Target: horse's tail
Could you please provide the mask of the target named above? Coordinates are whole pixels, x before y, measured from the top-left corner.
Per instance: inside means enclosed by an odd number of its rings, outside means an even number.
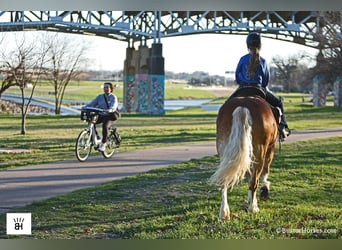
[[[230,134],[228,139],[225,144],[223,153],[220,157],[220,163],[215,173],[210,177],[209,181],[217,184],[222,187],[231,188],[242,180],[247,172],[249,173],[253,158],[252,131],[252,118],[250,112],[247,108],[239,106],[234,111],[232,115],[232,125]]]

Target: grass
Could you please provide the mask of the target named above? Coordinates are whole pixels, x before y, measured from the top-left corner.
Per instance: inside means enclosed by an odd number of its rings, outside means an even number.
[[[77,136],[81,130],[85,128],[86,124],[81,121],[78,116],[52,116],[48,115],[36,116],[28,116],[26,127],[28,133],[24,136],[20,134],[20,125],[21,119],[19,115],[8,115],[0,114],[0,131],[1,129],[0,148],[13,148],[26,149],[31,150],[26,153],[12,154],[0,153],[0,170],[5,169],[30,165],[70,159],[75,159],[74,152],[74,146]],[[181,110],[167,111],[166,116],[151,116],[135,114],[123,114],[121,119],[116,123],[123,140],[122,146],[120,148],[120,152],[146,148],[159,147],[164,145],[188,143],[203,141],[215,140],[215,135],[216,129],[215,125],[217,112],[204,112],[200,107],[194,107]],[[284,104],[289,125],[294,131],[342,127],[342,115],[341,108],[328,106],[324,107],[312,107],[310,103],[302,103],[300,94],[289,94],[284,97]],[[219,98],[214,101],[216,103],[223,103],[226,98]]]
[[[20,134],[20,117],[8,115],[0,122],[0,129],[2,133],[0,140],[0,148],[12,148],[29,149],[31,152],[24,153],[12,154],[0,153],[0,170],[10,168],[35,164],[71,159],[75,159],[74,150],[75,141],[80,131],[86,127],[86,124],[81,121],[78,116],[32,116],[27,119],[27,134],[24,136]],[[209,114],[205,117],[196,114],[196,109],[192,116],[188,115],[185,120],[185,114],[176,114],[172,115],[151,117],[139,115],[131,115],[123,114],[122,118],[117,123],[118,130],[122,136],[123,140],[120,152],[166,145],[188,143],[202,141],[214,140],[215,136],[215,114]],[[93,151],[95,155],[98,152]]]
[[[95,94],[93,93],[102,93],[103,81],[85,81],[79,82],[71,81],[67,87],[63,100],[64,100],[63,105],[69,105],[68,100],[77,100],[81,102],[87,101],[93,99]],[[187,84],[172,83],[166,82],[165,85],[165,99],[169,100],[190,99],[208,99],[215,98],[215,95],[207,91],[201,89],[193,88],[189,88]],[[38,83],[34,93],[34,97],[43,98],[54,98],[54,95],[50,95],[49,93],[54,91],[53,85],[47,81]],[[114,91],[115,95],[117,95],[118,99],[122,102],[123,98],[123,82],[113,82],[116,87]],[[21,94],[19,88],[11,88],[5,92],[7,93],[16,94]],[[31,89],[27,89],[26,95],[29,96]]]
[[[243,182],[232,190],[228,196],[232,217],[230,221],[217,221],[220,203],[220,193],[217,188],[207,182],[218,163],[218,156],[212,156],[175,165],[104,184],[96,187],[85,189],[41,202],[35,202],[31,205],[17,210],[23,212],[28,211],[32,213],[33,227],[33,234],[24,238],[51,239],[95,239],[99,238],[124,239],[257,239],[321,238],[330,239],[342,238],[342,220],[341,207],[342,173],[340,163],[342,159],[342,137],[285,144],[281,155],[277,152],[271,168],[271,197],[269,201],[259,203],[260,212],[256,214],[246,213],[247,184]],[[0,228],[4,228],[5,215],[0,215]],[[5,231],[0,231],[3,238],[22,238],[22,236],[5,236]]]
[[[123,238],[128,239],[259,239],[317,238],[342,239],[341,225],[342,155],[342,137],[292,143],[283,145],[281,156],[277,150],[271,169],[271,199],[267,202],[259,202],[260,214],[245,213],[246,206],[247,184],[244,182],[229,193],[229,201],[233,219],[228,222],[221,222],[217,220],[220,201],[220,193],[216,187],[207,183],[208,178],[214,171],[218,163],[217,156],[207,157],[163,168],[57,197],[41,202],[35,202],[31,205],[10,212],[32,212],[33,235],[26,238],[53,239]],[[0,153],[1,170],[42,163],[75,158],[73,151],[75,140],[79,132],[86,125],[76,116],[29,116],[27,120],[27,136],[20,135],[20,117],[13,115],[1,115],[0,128],[1,132],[0,147],[30,149],[30,153],[12,154]],[[165,145],[215,140],[215,128],[216,112],[204,112],[201,108],[193,108],[167,112],[166,116],[149,116],[125,113],[117,125],[124,141],[119,151],[128,151],[133,149],[159,147]],[[291,127],[298,131],[342,127],[342,113],[340,108],[327,106],[314,108],[310,103],[302,102],[302,94],[284,94],[284,103],[288,121]],[[0,216],[0,238],[23,238],[5,235],[5,214]],[[226,98],[215,99],[215,103],[222,103]]]

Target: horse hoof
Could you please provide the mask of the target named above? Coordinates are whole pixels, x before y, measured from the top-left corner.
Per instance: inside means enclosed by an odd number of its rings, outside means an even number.
[[[220,215],[220,221],[223,221],[230,220],[230,214],[223,214],[225,215]]]
[[[260,188],[260,199],[265,201],[266,200],[270,199],[269,198],[269,191],[267,187],[265,186],[264,186]]]
[[[258,213],[259,212],[259,208],[256,206],[250,206],[248,209],[248,211],[254,213]]]
[[[221,218],[221,221],[226,221],[230,220],[230,216],[228,215],[229,216],[225,216]]]

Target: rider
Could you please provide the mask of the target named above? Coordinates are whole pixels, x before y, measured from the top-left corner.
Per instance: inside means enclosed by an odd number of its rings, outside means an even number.
[[[281,120],[279,125],[280,137],[283,141],[291,132],[287,125],[286,118],[284,112],[282,100],[274,95],[272,93],[268,88],[269,78],[269,69],[265,59],[260,56],[261,44],[261,39],[260,35],[256,32],[251,32],[247,37],[246,42],[249,53],[241,57],[239,61],[235,73],[236,83],[240,85],[238,87],[251,86],[261,87],[264,91],[266,95],[266,101],[272,105],[272,106],[279,107],[282,113]]]
[[[104,94],[99,94],[98,96],[85,106],[86,107],[92,107],[104,109],[104,113],[100,115],[98,121],[96,122],[97,124],[102,123],[102,139],[98,149],[100,151],[104,151],[105,149],[108,133],[108,131],[110,127],[114,122],[108,114],[113,112],[117,109],[118,105],[118,101],[117,96],[112,93],[114,88],[112,83],[108,82],[105,82],[104,84],[103,91],[104,89]]]

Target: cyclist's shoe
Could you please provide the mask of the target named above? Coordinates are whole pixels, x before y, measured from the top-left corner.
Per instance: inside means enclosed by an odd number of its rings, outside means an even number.
[[[104,152],[105,151],[106,143],[100,143],[99,147],[98,148],[99,151]]]

